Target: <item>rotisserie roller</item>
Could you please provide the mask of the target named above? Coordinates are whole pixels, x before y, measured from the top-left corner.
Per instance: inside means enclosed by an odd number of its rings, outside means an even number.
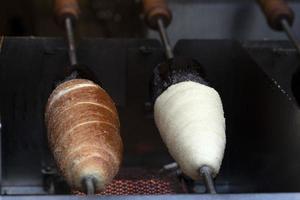
[[[216,193],[213,179],[218,174],[222,161],[226,143],[225,128],[225,121],[221,99],[217,91],[210,86],[208,82],[204,79],[205,73],[200,63],[193,59],[187,59],[180,57],[176,57],[168,62],[169,64],[162,63],[154,69],[153,83],[154,107],[154,119],[163,140],[172,156],[178,164],[183,173],[195,180],[203,180],[208,193]],[[169,65],[169,69],[164,69]]]
[[[110,183],[119,170],[122,158],[123,146],[120,134],[120,127],[118,115],[114,102],[106,92],[99,86],[91,81],[83,79],[74,79],[61,84],[54,90],[49,99],[46,107],[45,120],[48,133],[48,139],[56,161],[61,172],[73,190],[90,193],[86,189],[94,185],[96,193],[102,191],[108,183]]]
[[[184,81],[171,86],[160,95],[156,100],[154,107],[155,122],[164,141],[167,146],[170,153],[177,162],[184,173],[195,180],[200,179],[199,169],[204,166],[207,166],[211,168],[213,177],[217,175],[219,171],[223,157],[226,142],[225,129],[225,121],[221,99],[218,93],[212,88],[203,84],[191,81]]]
[[[195,59],[178,56],[174,57],[173,49],[170,43],[166,28],[171,23],[172,15],[171,10],[168,8],[166,0],[143,0],[144,13],[146,24],[151,28],[157,30],[160,34],[161,41],[164,47],[167,61],[158,65],[154,70],[154,79],[152,85],[153,90],[154,112],[155,121],[161,135],[171,154],[184,173],[194,179],[203,179],[208,193],[216,193],[213,179],[219,171],[223,156],[226,142],[225,131],[225,122],[221,100],[218,94],[213,88],[209,87],[207,82],[203,79],[202,67]]]

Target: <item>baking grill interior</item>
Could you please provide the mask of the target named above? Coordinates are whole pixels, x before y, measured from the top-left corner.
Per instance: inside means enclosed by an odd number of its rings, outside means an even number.
[[[129,168],[125,169],[122,169],[114,180],[107,187],[103,192],[97,195],[158,195],[175,194],[179,194],[186,193],[184,185],[182,181],[176,175],[176,173],[164,173],[159,169],[146,170],[145,168]],[[81,194],[76,192],[75,192],[75,194]]]
[[[300,114],[299,109],[300,93],[297,85],[300,81],[299,60],[293,48],[284,34],[271,30],[267,25],[263,15],[254,1],[215,0],[217,1],[179,0],[170,0],[170,6],[174,14],[174,19],[168,30],[175,55],[194,58],[202,65],[210,83],[220,94],[223,102],[226,120],[227,145],[221,171],[215,181],[217,190],[220,194],[300,192],[300,162],[298,158],[300,153]],[[104,192],[97,195],[141,195],[205,193],[203,181],[195,182],[182,175],[179,170],[161,171],[164,166],[174,162],[162,141],[154,123],[150,84],[154,67],[165,60],[162,46],[157,33],[147,29],[140,14],[141,8],[134,0],[91,0],[82,2],[83,15],[78,26],[78,59],[92,71],[99,83],[105,88],[115,101],[120,115],[121,125],[121,133],[125,149],[121,171]],[[0,100],[1,122],[1,154],[0,187],[2,195],[82,195],[70,189],[58,171],[48,145],[44,123],[44,113],[45,105],[58,80],[63,80],[64,69],[68,64],[67,46],[62,36],[63,32],[56,25],[52,15],[51,0],[11,0],[0,3],[0,33],[6,33],[4,37],[0,34]],[[290,1],[295,10],[300,10],[300,2]],[[294,27],[300,27],[300,20],[296,19]],[[295,34],[300,35],[299,29],[294,28]],[[12,9],[15,4],[17,9]]]

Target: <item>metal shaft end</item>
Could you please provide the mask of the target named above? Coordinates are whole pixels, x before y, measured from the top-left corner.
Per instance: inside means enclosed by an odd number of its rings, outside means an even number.
[[[88,177],[84,179],[83,182],[83,188],[85,188],[85,191],[87,195],[95,195],[95,182],[93,177]]]
[[[167,59],[173,59],[174,57],[173,51],[171,46],[169,38],[166,30],[165,27],[163,20],[160,18],[157,20],[158,28],[161,40],[165,49],[165,52]]]
[[[68,16],[65,20],[66,35],[68,44],[68,49],[70,62],[72,66],[78,64],[77,59],[76,48],[75,39],[75,35],[73,27],[73,22],[71,18],[69,17]]]
[[[281,19],[281,25],[283,29],[286,33],[289,39],[295,48],[299,56],[300,56],[300,46],[295,36],[294,35],[288,22],[286,19]]]
[[[213,170],[208,166],[204,166],[199,169],[200,176],[202,176],[204,181],[204,183],[206,187],[207,192],[211,194],[216,194],[216,190],[214,184],[212,173]]]

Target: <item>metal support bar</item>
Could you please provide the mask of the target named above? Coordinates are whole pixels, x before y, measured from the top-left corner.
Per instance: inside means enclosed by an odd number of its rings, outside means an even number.
[[[69,17],[68,17],[65,19],[66,33],[68,44],[69,57],[71,65],[72,66],[78,65],[76,52],[75,39],[73,27],[72,19]]]
[[[282,19],[281,22],[282,27],[285,31],[288,37],[293,45],[296,49],[299,56],[300,56],[300,47],[297,40],[294,35],[288,22],[286,21],[288,20]]]
[[[93,177],[88,177],[83,180],[83,185],[86,190],[86,194],[89,195],[94,195],[95,193],[95,183]]]
[[[161,39],[162,42],[165,49],[165,52],[167,59],[173,59],[174,57],[173,51],[171,46],[169,38],[167,33],[162,19],[160,17],[157,22],[158,24],[159,32]]]
[[[212,174],[212,170],[211,168],[207,166],[202,166],[204,167],[201,167],[199,171],[201,176],[203,177],[204,183],[206,187],[208,193],[212,194],[216,194],[216,192],[213,179]]]

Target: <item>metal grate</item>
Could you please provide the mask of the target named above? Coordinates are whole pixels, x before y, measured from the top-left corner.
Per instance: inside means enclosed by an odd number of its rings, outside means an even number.
[[[167,181],[158,179],[149,179],[145,180],[114,180],[106,189],[103,193],[100,194],[105,195],[132,195],[136,194],[141,195],[162,194],[172,194],[176,193],[172,187],[171,183]]]
[[[107,186],[106,190],[97,195],[146,195],[165,194],[169,194],[184,193],[183,187],[180,183],[179,179],[174,175],[163,175],[159,173],[159,170],[147,170],[136,168],[129,169],[122,169],[119,174],[112,182],[112,183]],[[75,194],[80,194],[82,193],[75,192]]]

